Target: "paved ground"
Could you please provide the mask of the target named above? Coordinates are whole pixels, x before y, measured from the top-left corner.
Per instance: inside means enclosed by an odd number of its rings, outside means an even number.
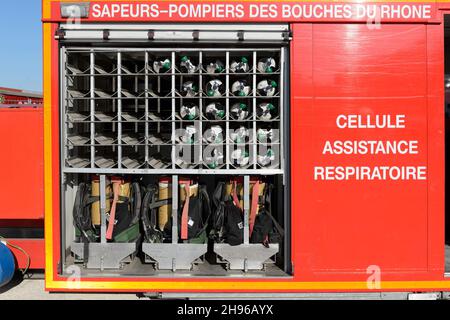
[[[44,290],[44,281],[41,276],[37,278],[20,280],[22,279],[15,279],[7,286],[0,288],[0,300],[138,300],[139,298],[136,294],[80,294],[54,293],[50,294]]]
[[[44,290],[44,282],[42,274],[38,274],[29,279],[21,279],[21,277],[17,277],[7,286],[0,288],[0,300],[138,300],[141,298],[134,294],[85,294],[49,293]],[[446,271],[450,273],[450,246],[446,245]]]

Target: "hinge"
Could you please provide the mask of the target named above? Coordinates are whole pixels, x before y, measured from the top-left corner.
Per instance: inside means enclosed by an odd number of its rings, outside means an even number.
[[[55,33],[55,39],[62,40],[65,38],[66,34],[65,30],[63,30],[58,28]]]
[[[293,35],[292,31],[287,31],[283,32],[283,39],[287,41],[291,40],[293,36]]]
[[[199,41],[199,32],[200,31],[196,30],[194,32],[193,30],[192,36],[194,41]]]
[[[62,263],[59,261],[57,265],[58,274],[60,274],[60,276],[63,272]]]

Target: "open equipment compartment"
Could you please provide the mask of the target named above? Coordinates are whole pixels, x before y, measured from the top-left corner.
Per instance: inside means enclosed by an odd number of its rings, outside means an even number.
[[[450,187],[450,172],[449,168],[450,150],[450,79],[450,14],[444,14],[444,58],[445,80],[445,104],[444,108],[445,112],[445,168],[446,166],[445,175],[445,196],[448,198]],[[450,206],[446,204],[445,209],[445,276],[450,277]]]
[[[66,274],[68,265],[75,262],[83,263],[82,276],[114,274],[123,277],[130,275],[146,277],[202,275],[213,276],[285,276],[291,273],[290,250],[290,213],[288,116],[289,110],[288,26],[253,27],[260,33],[248,29],[249,40],[222,39],[219,43],[196,39],[167,43],[163,41],[132,43],[125,39],[108,42],[87,35],[90,31],[67,28],[64,38],[60,38],[61,78],[61,161],[63,173],[61,180],[62,196],[62,274]],[[180,213],[187,202],[181,187],[186,179],[204,187],[211,198],[219,181],[228,184],[238,181],[242,191],[234,194],[242,204],[243,218],[243,242],[237,246],[208,239],[201,243],[191,243],[180,238]],[[150,185],[158,185],[163,178],[171,192],[163,204],[170,210],[170,233],[159,243],[148,242],[143,236],[142,213],[138,212],[139,236],[122,241],[108,241],[109,223],[115,188],[131,188],[135,184],[141,185],[140,196],[142,200]],[[94,182],[99,189],[95,201],[100,216],[94,241],[84,241],[79,229],[74,228],[74,205],[81,185],[94,187]],[[270,183],[274,186],[272,197],[273,218],[285,229],[280,243],[251,243],[250,238],[259,203]],[[201,25],[189,26],[192,36],[202,38]],[[221,29],[235,36],[237,27],[221,25]],[[129,192],[123,201],[132,209],[133,201]],[[207,216],[205,223],[211,225],[212,217]],[[262,195],[251,192],[259,187]],[[270,35],[266,41],[263,35]]]

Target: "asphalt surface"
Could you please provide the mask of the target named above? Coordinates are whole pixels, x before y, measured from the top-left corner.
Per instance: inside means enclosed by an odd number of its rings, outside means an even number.
[[[0,288],[0,300],[132,300],[147,299],[135,294],[129,294],[93,293],[50,293],[45,291],[45,285],[43,275],[39,273],[31,275],[31,278],[26,277],[24,278],[18,275],[7,285]],[[446,245],[446,271],[450,273],[450,246]]]
[[[15,277],[8,285],[0,288],[0,300],[138,300],[141,298],[134,294],[121,294],[89,293],[49,293],[45,291],[45,285],[43,275],[33,275],[33,277],[24,279],[20,276]]]

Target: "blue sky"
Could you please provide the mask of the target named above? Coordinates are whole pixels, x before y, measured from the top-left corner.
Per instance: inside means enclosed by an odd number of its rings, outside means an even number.
[[[0,86],[37,91],[42,91],[42,53],[41,10],[41,0],[2,0],[1,3],[2,16],[0,20]]]

